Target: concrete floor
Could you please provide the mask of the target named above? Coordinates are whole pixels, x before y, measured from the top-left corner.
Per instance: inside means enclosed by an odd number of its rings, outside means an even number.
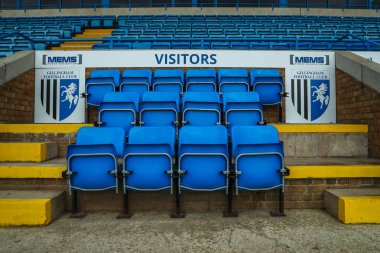
[[[0,228],[0,252],[145,252],[367,252],[380,252],[380,225],[344,225],[322,210],[287,210],[287,217],[272,217],[265,211],[256,210],[247,212],[241,212],[239,218],[223,218],[219,212],[196,212],[188,213],[186,219],[169,219],[167,213],[137,213],[129,220],[115,220],[117,213],[109,212],[103,212],[91,213],[83,219],[70,219],[68,213],[47,227]]]

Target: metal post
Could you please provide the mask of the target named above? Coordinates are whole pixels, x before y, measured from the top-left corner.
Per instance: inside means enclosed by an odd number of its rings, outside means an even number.
[[[227,175],[228,179],[228,185],[227,202],[227,211],[223,212],[223,217],[238,217],[238,213],[235,211],[233,211],[233,187],[236,187],[235,184],[236,175],[233,169],[232,170],[233,166],[230,166],[229,174]]]
[[[278,191],[279,193],[279,204],[278,211],[272,211],[270,212],[271,216],[275,217],[279,217],[286,216],[284,210],[284,191],[282,186],[281,189],[280,187]]]
[[[173,171],[172,177],[173,175],[173,180],[175,195],[175,211],[170,214],[170,217],[173,218],[183,218],[185,217],[185,213],[182,211],[181,210],[180,203],[180,199],[179,180],[179,175],[178,171]]]
[[[126,190],[123,196],[123,205],[124,209],[122,213],[116,217],[118,218],[116,219],[128,219],[132,217],[133,213],[132,214],[129,210],[129,205],[128,190]]]
[[[84,212],[78,212],[77,199],[77,190],[72,190],[72,196],[71,194],[72,202],[72,212],[70,218],[82,218],[86,216],[86,213]]]

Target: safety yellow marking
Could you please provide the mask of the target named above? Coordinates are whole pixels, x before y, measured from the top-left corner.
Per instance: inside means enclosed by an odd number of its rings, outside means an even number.
[[[294,165],[296,166],[287,166],[290,171],[290,175],[286,178],[293,179],[318,178],[369,178],[380,177],[380,165],[315,165],[309,166],[311,165],[304,165],[300,166]]]
[[[357,196],[353,197],[340,197],[338,205],[338,219],[346,224],[365,223],[380,223],[380,196]]]
[[[26,225],[30,226],[41,225],[46,225],[50,223],[52,219],[51,208],[51,199],[0,199],[0,226],[21,226]]]
[[[14,178],[12,179],[20,178],[18,179],[25,178],[43,178],[62,179],[62,172],[66,170],[66,165],[50,165],[46,166],[36,165],[0,165],[0,178]]]
[[[36,162],[46,161],[46,143],[0,143],[0,161],[8,161],[25,162],[29,161]]]
[[[368,133],[368,125],[345,124],[270,124],[276,127],[280,133]]]
[[[78,129],[84,126],[92,126],[92,124],[0,124],[0,133],[32,133],[36,134],[45,133],[75,133],[79,130]]]

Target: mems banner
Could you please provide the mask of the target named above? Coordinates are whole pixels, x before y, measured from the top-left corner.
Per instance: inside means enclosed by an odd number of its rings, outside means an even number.
[[[85,78],[86,68],[205,68],[244,68],[248,70],[256,68],[272,68],[283,69],[285,74],[284,80],[285,86],[284,88],[288,95],[284,102],[286,107],[286,123],[336,123],[335,57],[334,52],[310,51],[277,51],[189,50],[137,50],[115,51],[93,51],[35,51],[35,66],[36,70],[35,87],[35,123],[83,123],[85,119],[85,99],[79,95],[85,92]]]

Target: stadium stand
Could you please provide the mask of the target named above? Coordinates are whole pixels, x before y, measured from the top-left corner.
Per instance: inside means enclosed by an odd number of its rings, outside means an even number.
[[[84,50],[88,49],[101,50],[156,49],[176,49],[269,50],[340,50],[363,51],[378,51],[380,40],[377,18],[367,17],[304,16],[280,15],[149,15],[127,15],[113,16],[108,15],[104,16],[79,16],[28,18],[2,18],[0,23],[1,37],[0,55],[6,56],[14,52],[33,49],[40,50],[48,49],[61,50]]]
[[[5,58],[0,67],[0,123],[0,189],[58,189],[67,193],[71,203],[56,210],[71,209],[72,217],[81,218],[89,210],[117,210],[123,212],[118,218],[129,218],[135,210],[170,210],[172,218],[183,218],[186,210],[211,209],[223,210],[226,217],[237,216],[236,209],[272,209],[273,216],[285,216],[285,208],[322,208],[331,204],[323,201],[325,189],[336,188],[379,187],[380,170],[379,127],[379,91],[378,80],[380,73],[378,64],[347,52],[336,52],[337,124],[275,124],[283,121],[283,101],[286,96],[284,69],[248,67],[212,67],[204,65],[202,69],[182,67],[169,68],[171,57],[156,60],[165,62],[165,67],[150,68],[146,66],[131,68],[127,66],[90,68],[83,72],[84,93],[80,94],[87,109],[87,123],[96,118],[93,127],[89,124],[33,124],[34,92],[36,78],[34,53],[26,50],[190,50],[194,49],[219,50],[278,50],[369,51],[374,53],[380,49],[380,26],[378,17],[289,15],[237,15],[219,14],[118,15],[31,17],[0,17],[0,57]],[[45,213],[37,215],[50,217],[36,223],[13,222],[17,225],[48,224],[52,219],[53,207],[44,207]],[[64,206],[66,199],[61,192],[55,195]],[[7,202],[0,202],[0,207],[7,211]],[[269,106],[278,106],[279,112],[271,110]],[[215,60],[211,57],[200,61],[209,62]],[[0,225],[12,223],[3,222],[0,217]]]

